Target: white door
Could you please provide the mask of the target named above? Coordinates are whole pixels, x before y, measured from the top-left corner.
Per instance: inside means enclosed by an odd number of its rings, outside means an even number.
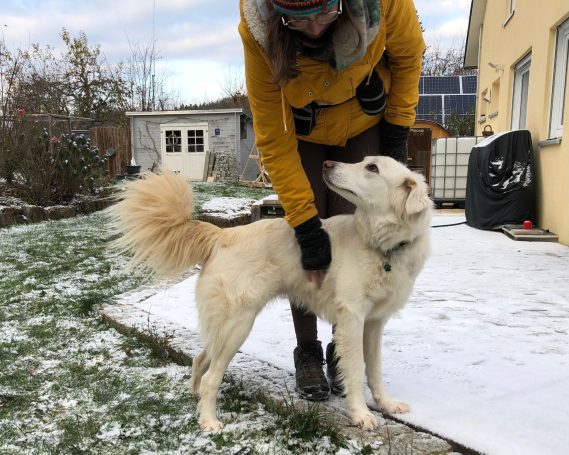
[[[183,175],[189,180],[203,180],[206,153],[209,147],[208,134],[208,127],[207,123],[202,123],[198,124],[167,124],[161,125],[161,134],[162,164],[164,168]]]
[[[208,144],[207,129],[207,125],[204,127],[197,127],[187,128],[186,133],[186,145],[187,167],[185,170],[185,175],[191,180],[203,180],[206,153]]]

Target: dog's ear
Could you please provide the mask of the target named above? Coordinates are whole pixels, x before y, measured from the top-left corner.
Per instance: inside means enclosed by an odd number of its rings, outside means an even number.
[[[426,186],[424,183],[414,176],[412,177],[406,177],[403,182],[402,186],[407,195],[407,199],[405,203],[405,212],[409,215],[417,214],[426,209],[431,203],[427,193]]]

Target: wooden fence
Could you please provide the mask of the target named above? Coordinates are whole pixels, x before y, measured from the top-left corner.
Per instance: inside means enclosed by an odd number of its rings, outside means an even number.
[[[131,140],[129,128],[120,128],[108,126],[100,126],[91,129],[90,133],[91,143],[97,147],[102,155],[106,153],[109,149],[114,149],[116,153],[109,159],[108,166],[109,175],[114,176],[126,173],[126,165],[130,165],[131,157]]]

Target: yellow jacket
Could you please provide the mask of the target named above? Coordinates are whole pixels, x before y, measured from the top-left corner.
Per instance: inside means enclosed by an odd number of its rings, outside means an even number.
[[[303,107],[313,101],[328,105],[344,104],[320,110],[316,125],[309,136],[302,136],[302,140],[322,144],[344,146],[348,140],[379,122],[380,115],[370,116],[363,113],[355,96],[356,88],[376,67],[384,83],[388,96],[385,114],[386,121],[403,126],[411,126],[415,119],[415,108],[419,97],[418,86],[423,52],[425,47],[413,0],[379,0],[381,15],[380,27],[377,36],[368,46],[365,56],[341,71],[335,71],[328,63],[302,57],[299,61],[301,75],[289,81],[282,87],[271,82],[272,76],[271,66],[263,47],[259,24],[255,22],[243,11],[257,0],[240,0],[241,20],[239,30],[244,47],[246,82],[251,109],[253,114],[256,143],[262,160],[285,211],[288,223],[294,228],[317,214],[311,187],[303,169],[298,151],[293,119],[290,107]],[[389,69],[380,61],[385,49],[389,57]]]

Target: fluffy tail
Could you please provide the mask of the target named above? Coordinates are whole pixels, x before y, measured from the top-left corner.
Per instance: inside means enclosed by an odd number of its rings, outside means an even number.
[[[146,267],[159,276],[172,276],[182,273],[192,266],[207,260],[216,244],[222,230],[211,224],[192,220],[193,204],[193,195],[190,187],[181,176],[165,171],[160,175],[145,173],[141,179],[127,183],[125,189],[118,202],[105,211],[111,222],[111,229],[120,236],[110,244],[113,249],[129,254],[132,258],[129,265]]]

